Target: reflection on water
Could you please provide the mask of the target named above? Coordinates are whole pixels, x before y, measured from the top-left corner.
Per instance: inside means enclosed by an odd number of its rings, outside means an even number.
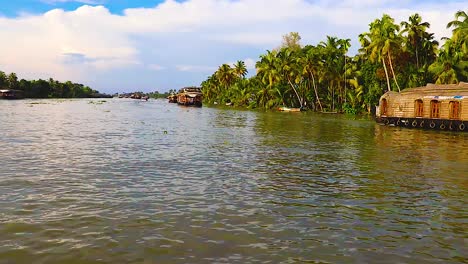
[[[0,182],[0,263],[289,263],[300,262],[323,263],[377,262],[382,263],[460,263],[466,261],[467,210],[465,205],[468,187],[468,134],[417,130],[380,126],[373,122],[340,116],[305,113],[270,113],[207,108],[187,108],[157,100],[145,102],[113,98],[104,102],[97,100],[40,100],[0,101],[1,161]]]

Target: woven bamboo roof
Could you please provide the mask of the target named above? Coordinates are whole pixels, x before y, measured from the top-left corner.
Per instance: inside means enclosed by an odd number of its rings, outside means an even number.
[[[404,89],[401,93],[402,95],[409,94],[420,94],[424,95],[426,94],[439,95],[443,96],[444,95],[459,95],[468,96],[468,83],[464,82],[461,82],[457,84],[427,84],[426,86],[413,88]]]

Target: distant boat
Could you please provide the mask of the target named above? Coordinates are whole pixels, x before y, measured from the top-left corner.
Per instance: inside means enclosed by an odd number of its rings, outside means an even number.
[[[0,90],[0,99],[22,99],[23,97],[23,92],[19,90],[16,90],[7,89],[3,90]]]
[[[131,95],[130,98],[135,99],[142,99],[142,95],[138,93],[135,93]]]
[[[167,98],[169,103],[177,103],[177,95],[173,94],[169,95]]]
[[[279,106],[278,111],[291,112],[299,112],[303,110],[300,108],[294,108],[284,107],[280,107]]]
[[[197,106],[201,107],[202,105],[202,93],[200,88],[196,87],[187,87],[180,89],[177,95],[177,103],[181,105],[190,106]]]

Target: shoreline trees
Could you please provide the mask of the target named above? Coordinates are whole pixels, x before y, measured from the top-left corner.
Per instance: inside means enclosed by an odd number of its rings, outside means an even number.
[[[100,93],[83,84],[73,83],[70,81],[63,83],[50,78],[47,80],[28,80],[22,79],[18,81],[16,73],[7,74],[0,70],[0,89],[6,89],[22,91],[24,97],[29,98],[97,98],[110,97],[110,95]]]
[[[358,35],[361,46],[356,55],[347,56],[351,40],[330,36],[316,45],[300,45],[301,38],[297,32],[292,32],[284,36],[280,47],[261,55],[255,65],[257,73],[246,80],[247,68],[242,75],[235,69],[240,65],[246,65],[240,60],[234,66],[224,64],[201,84],[206,103],[227,103],[242,107],[265,109],[270,109],[281,106],[308,108],[317,111],[356,113],[370,113],[383,93],[390,90],[399,91],[405,88],[423,86],[427,83],[455,83],[468,80],[468,17],[466,12],[458,11],[455,15],[455,19],[446,26],[452,29],[452,38],[444,38],[445,42],[439,49],[439,43],[434,40],[434,34],[429,32],[430,24],[424,21],[419,14],[413,14],[405,21],[398,24],[387,14],[369,24],[369,31]]]

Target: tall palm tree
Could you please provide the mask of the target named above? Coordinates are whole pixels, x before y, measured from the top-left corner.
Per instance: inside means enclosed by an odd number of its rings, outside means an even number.
[[[313,46],[307,45],[309,46],[304,47],[304,55],[299,58],[300,60],[299,64],[303,66],[303,73],[307,75],[311,82],[312,88],[313,86],[316,102],[319,106],[321,112],[323,109],[318,92],[317,83],[318,80],[316,80],[318,75],[319,69],[322,67],[321,62],[319,59],[317,48]]]
[[[281,60],[277,60],[277,66],[282,76],[285,80],[290,86],[293,90],[299,102],[301,109],[304,103],[304,99],[300,95],[298,91],[299,84],[303,81],[301,71],[299,67],[296,62],[297,61],[295,55],[298,53],[293,50],[288,48],[284,48],[279,52],[278,56]]]
[[[414,14],[409,17],[409,22],[404,21],[400,23],[403,28],[400,34],[407,33],[408,42],[412,46],[410,47],[415,53],[417,70],[420,68],[419,57],[419,53],[422,48],[422,44],[426,35],[427,35],[426,31],[431,25],[427,22],[422,22],[422,19],[418,13]]]
[[[394,81],[399,91],[401,90],[396,79],[396,76],[393,69],[392,56],[391,52],[400,48],[401,46],[401,39],[398,35],[399,27],[398,25],[394,24],[394,19],[385,13],[381,19],[377,19],[370,24],[370,33],[365,33],[360,35],[360,38],[368,38],[368,40],[361,40],[361,43],[368,43],[368,47],[365,47],[366,51],[369,55],[369,57],[372,61],[381,60],[384,68],[387,80],[387,84],[388,90],[391,90],[389,78],[385,59],[388,58],[388,63],[392,72]]]
[[[262,82],[263,83],[271,87],[278,81],[280,77],[277,69],[275,63],[276,65],[277,55],[276,57],[277,52],[275,51],[269,51],[268,49],[266,54],[260,56],[260,60],[256,64],[257,74],[260,78]]]
[[[234,68],[233,71],[236,76],[240,79],[245,78],[245,77],[248,72],[244,61],[239,60],[234,64]]]
[[[439,55],[435,63],[434,63],[428,68],[435,75],[435,79],[437,84],[446,84],[457,83],[459,80],[458,76],[463,69],[459,69],[460,65],[459,64],[462,59],[464,55],[458,48],[458,46],[454,43],[452,39],[447,39],[439,53]]]
[[[223,85],[225,89],[228,89],[231,84],[232,84],[235,77],[233,70],[230,65],[226,64],[222,64],[218,69],[216,73],[216,75],[219,80],[221,85]]]
[[[322,60],[324,62],[322,71],[325,72],[324,77],[328,83],[328,87],[331,99],[332,111],[336,110],[335,109],[335,88],[340,89],[342,64],[340,63],[342,58],[342,53],[340,50],[340,40],[336,37],[327,36],[327,40],[320,42],[318,46],[320,47]]]
[[[468,52],[468,16],[467,12],[461,10],[456,12],[455,16],[455,20],[452,21],[447,24],[447,28],[449,28],[453,27],[452,34],[453,34],[452,39],[454,42],[459,43],[462,49],[462,50],[466,55]]]
[[[347,90],[346,83],[347,83],[346,79],[347,65],[346,66],[347,60],[347,53],[349,49],[351,46],[351,40],[349,39],[341,39],[339,40],[338,41],[339,45],[339,49],[342,53],[342,55],[344,59],[344,68],[343,72],[344,88],[344,93],[342,97],[343,99],[344,97],[344,102],[346,102],[347,94]]]

